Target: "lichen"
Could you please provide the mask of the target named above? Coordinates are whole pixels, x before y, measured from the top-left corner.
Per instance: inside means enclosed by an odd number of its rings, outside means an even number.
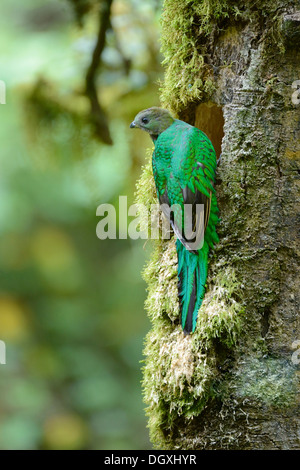
[[[255,358],[251,357],[246,357],[243,361],[240,369],[235,380],[236,394],[244,399],[249,398],[253,399],[270,407],[281,408],[294,404],[297,396],[297,377],[295,373],[295,368],[290,360],[286,360],[282,358],[268,357]]]

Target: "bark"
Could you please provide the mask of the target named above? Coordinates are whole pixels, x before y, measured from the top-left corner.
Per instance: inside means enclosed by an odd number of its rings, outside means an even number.
[[[206,58],[198,72],[191,70],[191,53],[176,63],[166,53],[166,78],[162,98],[179,116],[204,130],[212,140],[218,153],[223,152],[218,170],[217,193],[221,220],[218,230],[220,241],[211,255],[206,296],[199,313],[197,329],[194,335],[184,336],[180,328],[177,296],[176,257],[173,240],[156,242],[152,256],[145,270],[148,291],[147,308],[153,326],[146,339],[143,385],[152,443],[160,449],[299,449],[299,326],[299,229],[300,111],[294,82],[300,79],[300,15],[298,2],[261,2],[258,10],[255,2],[229,2],[220,2],[224,7],[217,19],[195,10],[198,3],[214,6],[214,1],[189,2],[178,11],[173,23],[166,23],[168,14],[172,14],[172,2],[168,0],[165,4],[164,46],[166,51],[169,33],[171,43],[177,23],[176,48],[185,41],[177,26],[185,27],[184,38],[198,34],[193,47],[193,63],[200,55]],[[145,169],[138,188],[138,198],[141,203],[155,202],[150,165]],[[194,82],[198,73],[198,90],[189,86],[188,65]],[[177,89],[172,81],[177,72]],[[233,14],[233,6],[240,14]]]

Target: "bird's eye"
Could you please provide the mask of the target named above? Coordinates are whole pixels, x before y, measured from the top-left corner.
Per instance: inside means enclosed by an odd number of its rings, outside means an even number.
[[[150,120],[146,117],[144,117],[140,120],[144,123],[142,124],[147,124],[149,121]]]

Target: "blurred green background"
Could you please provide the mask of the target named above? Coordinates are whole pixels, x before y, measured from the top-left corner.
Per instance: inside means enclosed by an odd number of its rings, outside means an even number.
[[[0,339],[6,343],[6,365],[0,365],[0,449],[150,449],[140,381],[143,355],[143,338],[150,326],[144,308],[146,293],[141,271],[148,255],[143,240],[99,240],[96,236],[96,207],[103,202],[118,205],[119,195],[127,195],[129,204],[133,202],[136,181],[139,177],[150,140],[140,132],[129,130],[129,124],[140,109],[158,104],[159,84],[162,74],[159,44],[161,5],[160,0],[112,0],[111,24],[106,33],[106,41],[96,79],[99,100],[106,114],[113,145],[105,145],[98,137],[90,117],[89,101],[85,91],[85,78],[92,56],[99,25],[99,10],[106,0],[2,0],[0,20],[0,79],[6,83],[6,104],[0,104],[0,272]]]

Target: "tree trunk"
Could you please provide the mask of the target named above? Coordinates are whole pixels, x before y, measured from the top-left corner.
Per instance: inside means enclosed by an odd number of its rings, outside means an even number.
[[[174,241],[157,241],[144,275],[148,285],[147,309],[153,326],[146,338],[144,376],[143,382],[151,439],[155,447],[168,449],[299,449],[299,422],[296,415],[299,410],[299,361],[300,337],[298,316],[299,308],[299,217],[300,97],[298,93],[300,74],[300,14],[295,1],[228,1],[204,0],[200,1],[164,0],[162,41],[166,67],[165,81],[162,91],[162,103],[183,119],[200,128],[210,136],[218,154],[222,151],[216,186],[221,221],[218,227],[220,242],[211,254],[205,299],[199,313],[196,332],[186,337],[181,330],[177,294],[177,262]],[[138,186],[138,202],[148,204],[156,202],[150,163],[145,169]]]

